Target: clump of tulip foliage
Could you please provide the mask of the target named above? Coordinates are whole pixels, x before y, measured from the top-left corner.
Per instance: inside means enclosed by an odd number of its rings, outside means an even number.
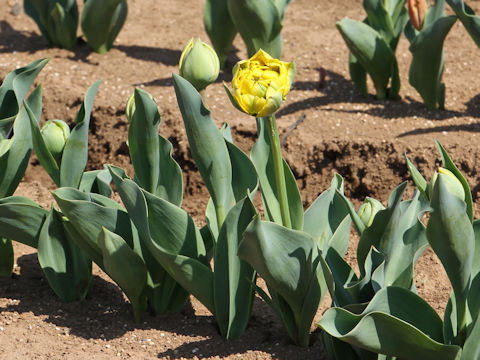
[[[417,189],[412,198],[403,200],[406,182],[394,189],[386,207],[376,199],[367,198],[357,211],[343,192],[344,184],[341,175],[334,175],[330,186],[305,210],[292,172],[282,155],[275,115],[288,95],[295,77],[295,64],[273,58],[263,50],[234,66],[232,86],[224,85],[233,107],[255,118],[259,135],[249,157],[234,144],[228,124],[218,128],[212,119],[205,92],[218,75],[219,61],[214,50],[199,40],[191,40],[185,48],[180,61],[180,75],[173,74],[173,82],[193,158],[210,195],[205,215],[205,226],[198,227],[192,217],[181,207],[184,193],[181,169],[172,156],[172,144],[159,133],[161,117],[153,96],[138,88],[127,101],[128,145],[135,176],[129,177],[123,169],[110,165],[100,170],[85,172],[88,144],[88,126],[98,81],[88,89],[73,127],[57,119],[48,120],[41,128],[41,86],[25,99],[28,89],[47,60],[40,60],[9,74],[0,88],[1,163],[9,156],[17,162],[2,166],[0,209],[0,269],[3,276],[11,272],[13,261],[12,239],[37,248],[40,264],[51,287],[62,300],[71,301],[84,298],[90,290],[92,260],[118,284],[130,301],[137,321],[148,308],[154,315],[181,310],[192,293],[215,317],[221,335],[228,339],[240,337],[248,324],[256,291],[278,315],[290,339],[299,346],[308,346],[313,319],[325,294],[330,293],[332,304],[319,322],[325,349],[330,359],[473,359],[480,350],[480,303],[477,296],[480,284],[479,221],[474,221],[471,192],[465,179],[442,146],[438,143],[443,165],[428,183],[407,157],[407,165]],[[438,255],[451,281],[453,290],[442,321],[431,307],[417,295],[413,279],[415,262],[429,244]],[[40,163],[58,186],[52,193],[56,203],[49,211],[25,197],[11,196],[22,176],[33,148]],[[358,273],[345,262],[352,222],[360,238],[357,249]],[[110,200],[112,180],[123,204]],[[264,211],[260,213],[252,203],[259,191]],[[266,288],[256,285],[258,275],[265,280]],[[429,214],[427,226],[421,220],[425,213]]]
[[[24,0],[24,7],[26,14],[30,16],[37,24],[42,35],[50,45],[70,50],[74,50],[77,44],[77,31],[79,19],[79,12],[76,0]],[[87,42],[92,49],[97,52],[102,54],[108,52],[112,46],[114,41],[124,24],[127,14],[127,0],[85,0],[81,16],[81,28]]]
[[[480,48],[480,19],[463,0],[363,0],[363,6],[368,16],[363,21],[359,21],[346,18],[336,24],[350,51],[349,62],[349,69],[351,78],[357,88],[364,96],[368,96],[367,81],[367,74],[372,79],[375,89],[377,98],[382,99],[388,98],[393,99],[397,98],[400,88],[400,77],[395,53],[402,31],[410,43],[409,49],[412,55],[412,60],[409,72],[409,82],[419,93],[428,109],[444,108],[445,96],[445,85],[442,81],[444,66],[443,46],[445,39],[456,20],[460,20],[475,42]],[[445,3],[449,4],[455,15],[445,16]]]

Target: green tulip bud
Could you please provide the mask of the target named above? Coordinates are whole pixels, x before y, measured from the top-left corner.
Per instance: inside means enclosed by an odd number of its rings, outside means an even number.
[[[130,123],[132,118],[135,111],[135,103],[134,94],[132,94],[127,101],[125,112],[128,122]]]
[[[430,183],[428,185],[427,189],[430,200],[432,198],[434,186],[438,176],[442,176],[442,178],[448,190],[455,195],[461,199],[465,201],[465,192],[462,184],[458,178],[450,171],[444,168],[440,167],[437,172],[435,172],[431,179]]]
[[[49,120],[44,125],[41,130],[41,134],[45,143],[47,148],[55,159],[56,160],[60,159],[62,155],[64,147],[70,135],[70,128],[64,121],[60,120]]]
[[[199,91],[203,90],[217,79],[219,73],[220,67],[219,59],[216,53],[210,46],[198,39],[194,42],[193,37],[186,45],[181,55],[179,63],[179,72],[181,76],[187,80]]]
[[[364,201],[364,202],[359,208],[357,212],[357,213],[362,221],[365,225],[367,227],[369,227],[372,223],[376,214],[381,210],[385,209],[383,205],[377,200],[373,198],[367,197]]]

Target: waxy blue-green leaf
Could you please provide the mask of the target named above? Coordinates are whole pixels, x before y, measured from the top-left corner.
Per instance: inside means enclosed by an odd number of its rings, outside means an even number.
[[[16,196],[7,197],[0,200],[0,237],[8,238],[22,243],[29,246],[36,248],[38,247],[38,237],[42,226],[49,211],[42,208],[35,202],[25,197]]]
[[[101,54],[108,52],[111,48],[125,21],[127,16],[128,8],[126,0],[86,0],[82,13],[81,20],[81,28],[89,46],[95,51]]]
[[[41,111],[41,87],[37,87],[24,103],[17,116],[13,125],[14,134],[12,138],[4,141],[9,141],[7,149],[0,156],[0,167],[3,171],[0,174],[0,198],[12,195],[23,177],[28,164],[32,148],[33,148],[30,121],[31,117],[35,118],[31,120],[39,122],[37,116]]]
[[[78,235],[73,238],[76,244],[86,252],[89,256],[100,268],[104,269],[102,250],[98,242],[97,236],[103,227],[117,234],[127,241],[133,249],[133,237],[131,225],[128,215],[122,207],[114,201],[101,195],[91,194],[87,194],[73,188],[60,188],[52,192],[52,194],[63,213],[67,216]]]
[[[146,309],[146,300],[144,291],[147,278],[147,269],[141,257],[130,248],[122,237],[102,227],[97,241],[102,250],[104,266],[107,273],[120,287],[127,297],[132,305],[135,319],[138,323],[142,312]]]
[[[367,73],[362,65],[354,55],[350,51],[349,58],[349,70],[350,76],[354,84],[357,89],[364,97],[368,97],[367,77]]]
[[[451,7],[470,35],[478,47],[480,47],[480,17],[476,16],[472,8],[467,5],[463,0],[447,0],[447,2]]]
[[[480,343],[478,340],[480,337],[480,317],[477,315],[473,322],[471,329],[469,331],[468,338],[467,338],[463,347],[462,356],[460,360],[479,359],[480,357]]]
[[[201,97],[197,90],[186,80],[179,75],[173,74],[173,80],[178,103],[179,107],[181,111],[190,146],[190,150],[204,182],[212,198],[217,215],[221,217],[220,226],[226,214],[234,203],[232,187],[232,170],[228,150],[222,134],[211,118],[210,112],[204,105]]]
[[[180,167],[173,159],[171,154],[172,146],[170,142],[158,134],[161,119],[155,102],[149,93],[140,89],[136,89],[134,94],[135,110],[130,120],[129,133],[129,147],[130,155],[135,172],[135,179],[142,188],[176,205],[180,206],[183,196],[183,179]]]
[[[443,167],[452,172],[455,176],[461,183],[464,190],[465,196],[465,202],[468,210],[466,210],[471,222],[473,222],[473,203],[471,191],[468,182],[451,159],[449,155],[445,149],[438,140],[435,141],[441,155]]]
[[[411,41],[409,49],[412,54],[412,60],[409,72],[409,82],[419,93],[428,109],[444,108],[445,86],[441,81],[443,72],[444,64],[443,44],[446,37],[456,20],[456,16],[448,16],[440,18],[431,24],[424,26]]]
[[[141,246],[141,253],[148,270],[147,275],[147,298],[155,313],[160,314],[170,311],[178,312],[182,309],[188,297],[188,293],[169,275],[150,250],[150,244],[151,240],[148,222],[148,210],[144,194],[135,182],[130,180],[122,169],[112,166],[108,166],[112,176],[113,180],[132,221],[138,229]]]
[[[375,30],[363,22],[345,18],[336,24],[349,49],[355,57],[372,79],[377,93],[377,98],[382,99],[387,97],[394,98],[398,95],[393,91],[387,94],[387,89],[390,78],[395,74],[394,67],[397,66],[394,53],[385,39]]]
[[[244,233],[244,238],[239,247],[238,252],[239,257],[250,264],[268,284],[270,294],[272,298],[271,302],[276,310],[280,314],[289,334],[296,343],[302,346],[308,346],[309,340],[309,328],[313,319],[312,308],[316,310],[326,289],[326,285],[321,274],[321,269],[318,269],[320,258],[315,240],[305,232],[290,229],[271,222],[264,222],[257,216],[248,227]],[[285,318],[288,314],[290,318]]]
[[[452,285],[455,297],[457,325],[457,335],[460,339],[464,338],[467,324],[467,298],[470,287],[474,253],[475,241],[475,237],[469,217],[466,211],[466,206],[464,201],[448,191],[443,177],[449,175],[439,174],[438,178],[435,184],[431,201],[431,205],[432,209],[427,227],[427,234],[428,240],[432,248],[439,258],[443,265]]]
[[[320,327],[329,334],[345,342],[373,352],[406,359],[447,360],[460,360],[461,350],[459,346],[443,344],[442,322],[434,310],[421,298],[407,289],[396,287],[389,287],[379,291],[361,314],[357,315],[341,308],[332,308],[326,311],[319,323]]]
[[[337,190],[343,193],[343,180],[341,176],[336,174],[332,180],[330,188],[323,192],[312,204],[305,212],[304,217],[303,231],[309,233],[312,237],[318,241],[319,249],[326,252],[330,240],[340,225],[349,214],[349,211],[340,195],[336,193]],[[344,257],[348,243],[349,232],[347,236],[340,241],[343,249],[339,251],[340,255]],[[346,226],[349,231],[350,222]]]
[[[76,44],[77,38],[76,34],[78,25],[78,9],[76,0],[24,0],[24,6],[25,12],[36,22],[42,34],[46,39],[50,45],[57,46],[73,50]]]
[[[79,186],[79,190],[85,192],[90,193],[90,192],[99,194],[107,197],[111,197],[112,191],[110,184],[112,179],[109,170],[105,168],[101,170],[96,170],[84,172]]]
[[[272,0],[228,0],[228,8],[231,18],[247,47],[248,57],[253,56],[258,50],[262,49],[274,58],[279,59],[282,54],[282,39],[281,35],[282,23],[282,14]]]
[[[88,134],[91,112],[93,106],[93,102],[101,82],[102,81],[98,80],[87,90],[84,101],[76,117],[76,124],[72,131],[70,136],[67,141],[63,152],[61,165],[60,168],[60,182],[61,186],[78,188],[87,162],[88,154]]]
[[[219,58],[221,68],[224,67],[228,52],[232,46],[233,40],[237,32],[236,28],[228,10],[227,0],[207,0],[204,7],[203,18],[205,30],[207,33]]]
[[[8,138],[12,128],[15,117],[19,111],[27,94],[29,89],[33,83],[38,74],[50,59],[41,59],[33,62],[24,67],[15,70],[6,75],[0,87],[0,138]],[[37,114],[35,110],[33,114]]]
[[[427,199],[428,199],[427,189],[428,185],[427,181],[425,179],[414,165],[410,160],[406,154],[404,155],[408,170],[409,170],[410,174],[415,185],[422,195]]]
[[[280,202],[276,195],[278,194],[273,163],[273,157],[272,150],[264,118],[257,118],[258,139],[251,151],[251,158],[259,178],[262,197],[265,208],[265,215],[267,219],[278,224],[282,224],[282,218],[280,208]],[[303,204],[301,198],[294,176],[285,160],[283,160],[284,174],[286,185],[287,198],[292,228],[298,230],[302,230],[304,221]]]
[[[249,320],[255,291],[254,286],[256,273],[250,265],[238,257],[237,252],[244,231],[257,213],[249,198],[245,197],[242,201],[238,202],[229,212],[219,234],[215,248],[214,261],[214,289],[215,315],[222,335],[228,339],[236,338],[244,332]]]
[[[63,301],[67,302],[84,299],[86,297],[90,287],[92,266],[89,258],[74,242],[64,228],[62,214],[53,208],[48,215],[42,227],[38,242],[38,259],[44,273],[51,287],[57,296]]]

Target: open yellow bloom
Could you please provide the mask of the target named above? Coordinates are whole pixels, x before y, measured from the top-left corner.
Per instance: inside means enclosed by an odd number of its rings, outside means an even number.
[[[274,113],[280,106],[289,91],[295,75],[295,64],[292,62],[288,63],[273,58],[261,49],[255,55],[248,60],[241,61],[236,64],[233,70],[233,79],[232,81],[233,91],[232,95],[238,106],[246,113],[258,117],[263,117]]]

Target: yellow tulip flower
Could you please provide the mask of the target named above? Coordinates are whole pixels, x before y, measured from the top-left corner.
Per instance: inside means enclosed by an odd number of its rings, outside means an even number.
[[[267,116],[275,112],[280,106],[290,89],[295,75],[295,64],[292,62],[288,63],[273,58],[263,50],[259,50],[255,55],[248,60],[241,61],[236,64],[233,70],[233,81],[232,79],[233,92],[232,97],[240,108],[248,114],[258,117],[262,117]]]

